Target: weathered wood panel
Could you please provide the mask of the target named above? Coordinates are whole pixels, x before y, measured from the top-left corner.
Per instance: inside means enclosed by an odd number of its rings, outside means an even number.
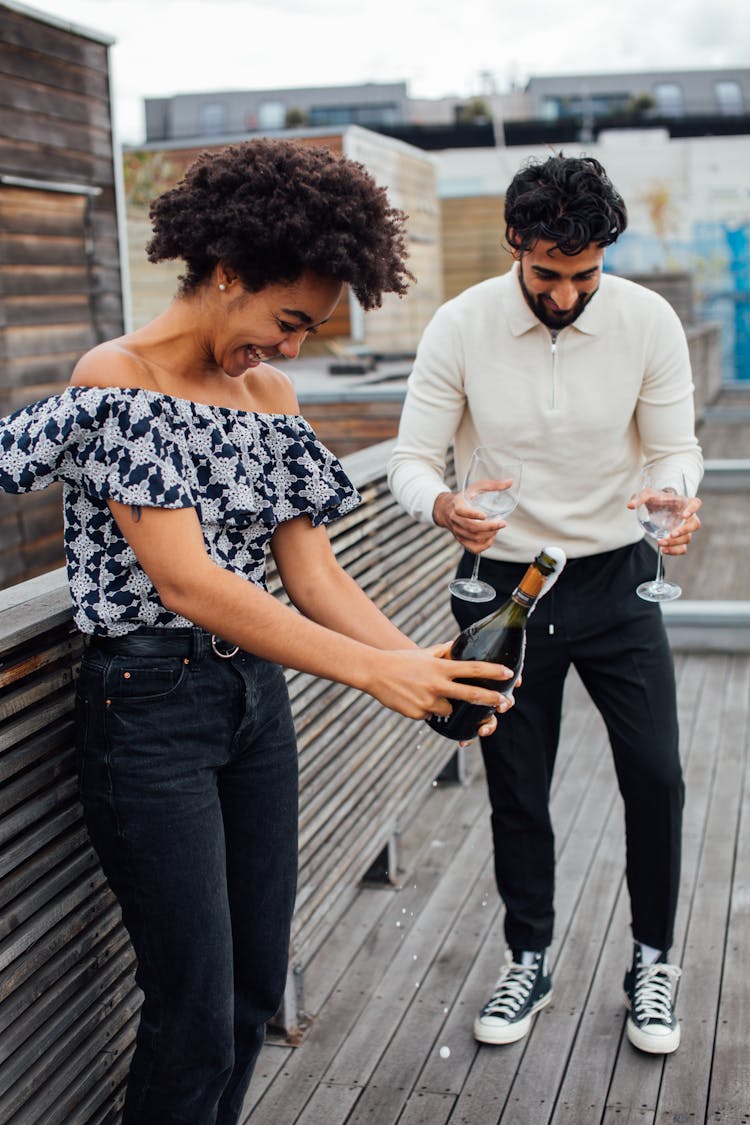
[[[0,361],[0,416],[57,391],[65,385],[79,356],[96,342],[121,333],[123,321],[110,106],[108,46],[101,38],[60,26],[38,14],[0,5]],[[16,582],[62,564],[59,488],[40,501],[31,497],[0,497],[0,582]]]
[[[444,198],[440,201],[441,219],[443,284],[446,301],[472,285],[507,271],[512,264],[512,258],[503,245],[504,219],[503,214],[504,196],[473,196],[469,197]]]
[[[312,426],[320,440],[337,455],[341,457],[396,436],[402,407],[402,399],[365,399],[355,402],[349,401],[323,402],[301,395],[301,411]]]

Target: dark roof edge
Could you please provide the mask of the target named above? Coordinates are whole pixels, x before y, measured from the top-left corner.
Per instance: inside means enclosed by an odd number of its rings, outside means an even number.
[[[16,0],[0,0],[0,7],[6,8],[33,19],[37,21],[97,42],[107,46],[111,46],[116,43],[116,38],[112,36],[83,26],[39,10]]]

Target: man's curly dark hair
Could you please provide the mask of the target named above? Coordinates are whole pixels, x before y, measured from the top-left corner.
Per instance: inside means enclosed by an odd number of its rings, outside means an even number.
[[[543,161],[531,160],[517,173],[507,189],[505,201],[506,237],[509,245],[519,252],[528,251],[540,240],[553,242],[562,253],[573,256],[592,244],[604,247],[616,241],[627,225],[627,213],[625,203],[610,181],[602,165],[593,157],[574,158],[555,155]]]
[[[307,147],[289,140],[260,138],[200,155],[177,185],[157,198],[149,207],[154,234],[146,249],[150,262],[182,258],[188,269],[180,278],[180,294],[193,292],[221,260],[232,267],[247,290],[257,292],[269,284],[295,282],[306,269],[337,281],[348,283],[365,310],[380,306],[385,291],[404,295],[413,276],[406,267],[405,213],[390,206],[385,188],[379,187],[363,165],[320,147]]]

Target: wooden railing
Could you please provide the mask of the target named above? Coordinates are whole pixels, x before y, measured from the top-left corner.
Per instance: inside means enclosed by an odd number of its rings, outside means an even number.
[[[0,593],[0,1043],[0,1122],[82,1125],[116,1118],[141,1003],[133,978],[134,958],[117,906],[89,842],[78,801],[73,736],[73,691],[84,640],[73,628],[65,573],[56,571]],[[290,981],[280,1019],[291,1038],[298,1032],[303,1001],[299,987],[305,966],[354,896],[363,877],[379,858],[388,856],[391,880],[399,825],[415,813],[435,778],[453,757],[455,745],[434,735],[423,723],[409,721],[382,708],[370,697],[337,684],[290,671],[288,681],[298,733],[301,777],[300,880],[292,943]],[[445,588],[458,551],[444,533],[416,524],[397,507],[384,482],[388,443],[352,455],[344,464],[365,498],[360,508],[330,528],[336,556],[387,614],[417,642],[432,643],[454,635]],[[273,571],[269,587],[282,597]]]

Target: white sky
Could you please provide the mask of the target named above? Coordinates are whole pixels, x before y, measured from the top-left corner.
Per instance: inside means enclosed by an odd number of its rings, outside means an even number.
[[[500,93],[534,75],[663,69],[687,69],[750,65],[750,3],[746,0],[567,0],[373,0],[363,3],[350,0],[30,0],[35,9],[117,38],[112,57],[116,128],[121,142],[137,143],[145,137],[143,98],[209,90],[260,89],[406,80],[410,97],[469,96],[483,91],[483,71],[490,75]]]

